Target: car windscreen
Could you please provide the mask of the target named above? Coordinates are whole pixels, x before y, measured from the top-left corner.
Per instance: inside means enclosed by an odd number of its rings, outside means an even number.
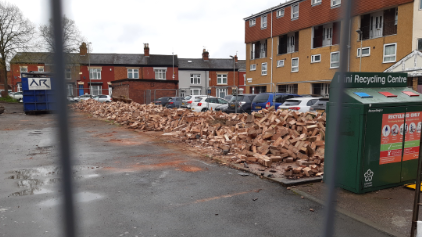
[[[301,101],[299,100],[287,100],[281,105],[284,106],[290,106],[299,105]]]
[[[253,103],[260,103],[267,102],[269,97],[269,94],[261,94],[257,95],[253,101]]]
[[[236,97],[237,97],[237,101],[243,101],[244,97],[243,95],[238,95],[240,96],[233,96],[230,100],[229,102],[235,102],[236,101]]]

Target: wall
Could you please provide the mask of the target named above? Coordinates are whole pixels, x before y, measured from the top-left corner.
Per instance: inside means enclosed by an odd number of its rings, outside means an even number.
[[[210,87],[214,86],[219,87],[217,86],[226,87],[227,89],[227,93],[228,95],[232,94],[232,87],[235,85],[237,85],[238,73],[236,70],[235,74],[232,72],[234,71],[210,71],[209,74],[210,81],[209,85]],[[223,85],[219,84],[217,84],[217,75],[220,74],[227,74],[227,84]],[[211,94],[212,96],[216,96],[216,88],[211,88]],[[233,74],[234,75],[236,76],[234,78]]]
[[[422,9],[419,9],[422,0],[415,0],[413,4],[414,4],[413,9],[413,28],[412,33],[413,31],[412,46],[412,50],[416,50],[417,48],[417,39],[422,39]]]
[[[100,80],[96,79],[90,79],[94,86],[96,82],[101,82],[102,84],[102,94],[108,95],[109,93],[108,89],[109,87],[108,83],[115,80],[114,79],[115,77],[114,66],[101,66],[91,65],[91,68],[101,67],[101,78]],[[80,76],[80,82],[83,82],[84,88],[84,93],[86,93],[90,94],[89,83],[90,82],[89,77],[88,67],[89,66],[85,65],[80,66],[82,74]]]
[[[179,89],[185,89],[185,95],[190,95],[190,89],[188,88],[192,88],[201,89],[201,94],[206,94],[206,83],[208,79],[206,72],[207,71],[196,71],[184,70],[180,70],[178,71],[179,85]],[[201,80],[201,84],[197,85],[198,84],[192,85],[191,82],[190,75],[193,74],[200,74]]]

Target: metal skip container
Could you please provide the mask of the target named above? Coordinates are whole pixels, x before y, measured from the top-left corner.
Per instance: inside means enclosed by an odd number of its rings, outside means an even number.
[[[52,81],[51,74],[47,73],[38,73],[33,72],[29,73],[21,73],[22,83],[23,97],[24,113],[48,112],[53,110],[53,98]]]
[[[342,155],[337,159],[338,186],[355,193],[363,193],[401,185],[414,181],[416,177],[419,152],[419,146],[421,135],[422,109],[422,95],[407,86],[407,74],[401,73],[344,73],[344,78],[340,78],[340,73],[336,73],[330,85],[330,90],[337,90],[340,80],[344,81],[343,104],[337,104],[338,98],[330,97],[327,106],[327,119],[334,106],[343,106],[343,111],[339,141],[339,149]],[[330,157],[330,152],[325,152],[325,170],[329,171],[334,157]],[[328,118],[327,123],[327,136],[326,141],[334,139],[329,137],[330,122]],[[330,144],[326,142],[326,149],[330,149]]]

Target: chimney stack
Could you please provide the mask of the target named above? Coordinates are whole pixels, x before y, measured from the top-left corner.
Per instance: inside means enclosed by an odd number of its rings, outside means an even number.
[[[209,60],[209,52],[205,49],[203,49],[202,57],[204,61],[205,59],[206,61]]]
[[[87,54],[87,46],[85,42],[83,42],[80,47],[80,56],[86,56]]]
[[[149,43],[144,43],[144,55],[145,57],[149,57],[150,56],[149,51]]]

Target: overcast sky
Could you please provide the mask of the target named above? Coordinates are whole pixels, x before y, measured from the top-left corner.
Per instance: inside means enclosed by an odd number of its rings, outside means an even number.
[[[180,57],[191,57],[196,58],[201,57],[204,46],[209,52],[211,58],[227,58],[237,52],[240,59],[245,59],[244,28],[244,18],[285,1],[263,0],[258,1],[254,0],[177,0],[69,0],[65,0],[65,14],[75,21],[82,34],[93,44],[93,53],[143,53],[143,43],[150,43],[150,54],[176,54]],[[18,6],[22,11],[24,15],[37,25],[44,24],[49,20],[49,0],[5,0]]]

